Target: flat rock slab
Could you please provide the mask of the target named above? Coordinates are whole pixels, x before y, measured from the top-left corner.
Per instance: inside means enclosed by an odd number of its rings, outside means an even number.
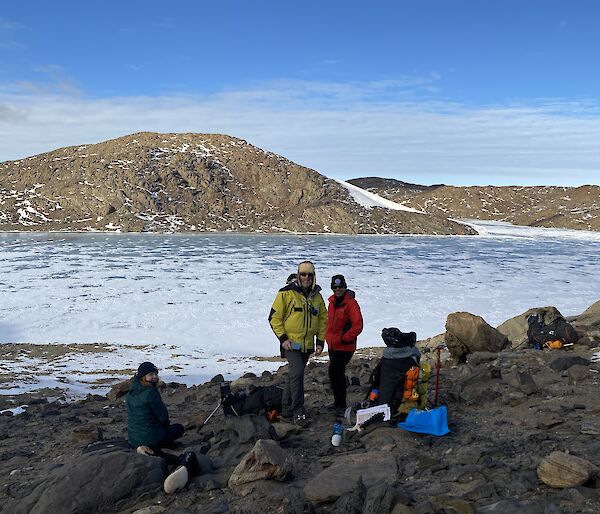
[[[555,451],[544,458],[540,463],[537,469],[537,474],[541,481],[553,488],[568,488],[582,485],[590,479],[595,470],[594,464],[586,460],[564,452]]]
[[[165,464],[163,459],[141,455],[129,450],[116,449],[99,451],[82,455],[76,459],[52,471],[45,480],[26,497],[19,501],[16,505],[8,506],[6,511],[15,514],[73,514],[85,512],[89,514],[119,511],[122,505],[148,494],[154,495],[161,490],[165,473]]]
[[[527,395],[530,395],[538,392],[538,387],[532,376],[529,373],[516,371],[512,371],[504,374],[503,378],[506,383],[514,388],[519,390]]]
[[[555,371],[564,371],[575,365],[589,366],[591,362],[577,355],[572,355],[570,356],[561,356],[555,359],[551,362],[550,367]]]
[[[546,430],[559,425],[565,421],[553,414],[544,413],[539,415],[537,422],[537,426],[539,429]]]
[[[583,421],[585,422],[582,422],[580,431],[582,434],[593,435],[600,435],[600,424],[588,421]]]
[[[393,485],[397,482],[398,474],[398,468],[395,457],[390,452],[376,451],[372,451],[364,453],[344,456],[337,459],[334,465],[324,470],[307,483],[304,490],[307,499],[317,503],[332,502],[341,496],[354,490],[362,482],[366,488],[379,484]]]

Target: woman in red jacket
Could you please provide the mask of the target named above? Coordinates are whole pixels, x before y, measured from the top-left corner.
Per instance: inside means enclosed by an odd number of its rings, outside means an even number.
[[[343,275],[336,275],[332,277],[331,287],[334,293],[329,299],[326,339],[328,345],[329,359],[329,376],[334,398],[334,407],[338,416],[343,416],[346,406],[346,384],[345,369],[353,354],[356,349],[357,337],[363,330],[363,321],[361,312],[353,291],[347,289],[347,285]]]

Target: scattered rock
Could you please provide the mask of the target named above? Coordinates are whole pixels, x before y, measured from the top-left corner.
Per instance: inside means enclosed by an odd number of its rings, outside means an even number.
[[[590,462],[586,460],[564,452],[556,451],[542,459],[537,469],[538,477],[547,485],[553,488],[565,488],[579,486],[588,481],[591,477],[595,469],[594,465]]]
[[[498,358],[498,354],[495,352],[478,351],[467,354],[469,355],[466,358],[468,364],[474,367],[479,366],[484,363],[496,360]]]
[[[308,482],[304,489],[307,499],[318,503],[335,501],[341,496],[352,491],[362,483],[368,488],[377,484],[383,484],[394,485],[397,481],[398,468],[395,458],[391,452],[375,451],[358,454],[342,456],[331,466],[322,471]]]
[[[515,371],[506,373],[503,376],[503,380],[508,384],[514,388],[518,389],[527,395],[530,395],[538,392],[538,387],[532,376],[528,373],[524,372]]]
[[[228,416],[225,421],[224,425],[226,429],[230,430],[236,433],[239,443],[246,443],[250,442],[254,443],[260,439],[273,439],[272,435],[275,434],[275,430],[264,416],[256,415],[246,415],[242,416]]]
[[[136,510],[131,514],[159,514],[164,513],[166,509],[164,507],[160,506],[151,506]]]
[[[297,425],[291,423],[280,422],[273,424],[278,439],[280,440],[285,438],[289,435],[294,433],[298,433],[300,429]]]
[[[72,432],[72,439],[75,441],[86,444],[96,441],[101,441],[103,438],[103,431],[101,427],[94,425],[85,425],[74,428]]]
[[[233,472],[229,480],[228,485],[233,487],[263,479],[282,481],[288,479],[293,469],[293,464],[289,455],[281,448],[277,442],[270,440],[259,440],[251,451],[242,459]]]
[[[589,369],[589,365],[576,364],[569,367],[567,371],[569,377],[573,382],[577,384],[586,379],[587,379],[590,374]]]
[[[547,430],[558,425],[563,424],[564,420],[552,414],[544,413],[538,416],[537,427],[543,430]]]
[[[553,360],[550,364],[551,369],[555,371],[564,371],[575,365],[580,365],[589,367],[590,363],[591,362],[577,355],[569,355],[567,356],[561,356]]]
[[[596,423],[587,421],[584,421],[581,426],[581,432],[582,434],[593,435],[600,435],[600,423]]]

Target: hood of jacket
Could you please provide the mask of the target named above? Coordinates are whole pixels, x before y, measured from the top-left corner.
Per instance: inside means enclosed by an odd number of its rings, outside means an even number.
[[[128,394],[134,397],[140,396],[145,394],[151,390],[155,386],[146,386],[142,384],[139,377],[135,376],[131,380],[131,386]]]
[[[394,347],[388,347],[384,348],[382,357],[388,359],[395,359],[412,358],[416,360],[420,360],[420,351],[416,347],[413,346],[409,347],[404,347],[400,348]]]
[[[298,278],[292,282],[279,290],[281,291],[292,290],[297,292],[310,298],[314,296],[321,291],[321,287],[314,282],[312,288],[306,296],[302,288],[298,282]]]

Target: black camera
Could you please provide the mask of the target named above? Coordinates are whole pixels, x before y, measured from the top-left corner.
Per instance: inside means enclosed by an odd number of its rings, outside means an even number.
[[[231,390],[230,383],[228,382],[222,382],[220,385],[220,396],[221,400],[226,400],[224,399],[231,395]]]

